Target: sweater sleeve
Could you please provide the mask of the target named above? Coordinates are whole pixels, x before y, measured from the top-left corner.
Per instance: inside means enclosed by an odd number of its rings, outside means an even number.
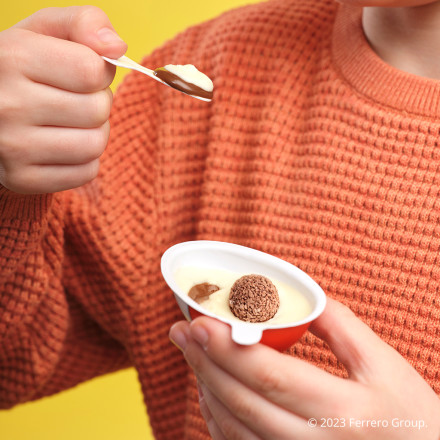
[[[35,317],[43,317],[54,304],[50,298],[54,288],[56,274],[60,272],[59,241],[62,237],[61,217],[52,215],[56,204],[52,195],[23,196],[13,193],[2,187],[0,191],[0,364],[0,408],[8,407],[20,401],[28,399],[43,376],[48,374],[48,369],[43,360],[45,352],[43,339],[45,335]],[[51,233],[47,233],[50,216],[52,220]]]
[[[127,365],[127,356],[117,344],[87,317],[76,302],[66,294],[63,282],[63,265],[65,249],[65,223],[64,194],[46,195],[19,195],[1,187],[0,192],[0,401],[0,408],[9,408],[16,404],[64,389],[95,375]],[[88,358],[87,364],[71,371],[72,360]],[[87,332],[88,344],[77,345]],[[103,358],[114,358],[104,369]]]

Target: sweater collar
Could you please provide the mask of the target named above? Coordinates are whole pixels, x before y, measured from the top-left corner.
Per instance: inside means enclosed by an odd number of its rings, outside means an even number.
[[[338,69],[344,78],[357,92],[381,105],[403,112],[435,118],[440,118],[440,81],[436,80],[423,78],[397,69],[387,64],[379,58],[369,45],[364,34],[361,21],[362,9],[358,7],[348,6],[341,6],[337,14],[333,36],[333,59]]]

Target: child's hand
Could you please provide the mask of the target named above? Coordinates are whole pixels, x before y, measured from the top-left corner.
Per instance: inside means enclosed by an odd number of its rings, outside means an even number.
[[[42,10],[0,34],[0,184],[13,191],[23,193],[48,193],[77,187],[93,179],[98,174],[99,158],[106,146],[109,133],[108,119],[112,101],[112,94],[109,88],[115,73],[115,68],[103,60],[99,55],[104,55],[115,58],[124,54],[127,45],[115,34],[107,16],[99,8],[87,7],[52,8]]]
[[[262,345],[240,347],[231,341],[229,326],[208,318],[198,318],[190,324],[180,321],[170,330],[170,338],[183,348],[186,359],[197,375],[201,391],[200,406],[214,440],[234,439],[321,440],[331,439],[338,440],[372,439],[377,440],[438,440],[440,436],[440,400],[431,388],[404,359],[345,307],[335,301],[329,300],[326,310],[315,322],[311,330],[326,342],[349,372],[349,379],[344,379],[333,376],[301,360],[284,355]]]

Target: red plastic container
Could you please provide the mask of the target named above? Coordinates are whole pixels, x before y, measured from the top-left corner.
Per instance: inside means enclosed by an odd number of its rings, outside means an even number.
[[[232,326],[231,336],[234,342],[243,345],[251,345],[260,342],[281,351],[285,350],[293,344],[304,334],[311,322],[323,312],[326,302],[325,294],[321,288],[312,278],[295,266],[283,260],[263,252],[250,248],[234,244],[222,242],[201,240],[181,243],[171,247],[162,255],[161,266],[163,277],[173,292],[180,308],[187,320],[192,320],[201,315],[213,317]],[[202,268],[214,268],[237,272],[244,274],[257,273],[288,284],[303,294],[311,304],[312,312],[304,319],[284,324],[250,323],[226,319],[218,316],[207,310],[193,300],[184,292],[179,287],[175,279],[175,273],[182,266],[194,266]]]

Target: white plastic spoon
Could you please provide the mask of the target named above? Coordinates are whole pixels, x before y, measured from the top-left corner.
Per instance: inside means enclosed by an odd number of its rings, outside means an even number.
[[[152,70],[145,67],[137,63],[126,56],[123,56],[117,59],[112,59],[102,56],[104,60],[114,65],[138,71],[161,83],[169,86],[199,100],[210,102],[212,98],[213,85],[211,80],[204,74],[191,65],[169,65]]]

